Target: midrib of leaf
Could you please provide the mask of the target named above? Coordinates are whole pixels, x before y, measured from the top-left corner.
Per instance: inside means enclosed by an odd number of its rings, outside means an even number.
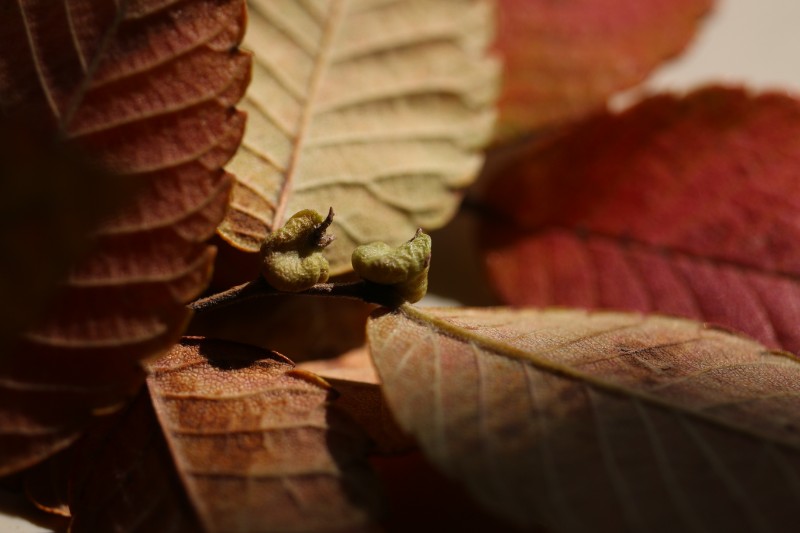
[[[64,114],[59,123],[59,128],[62,135],[66,133],[68,127],[84,98],[109,45],[119,26],[124,19],[128,8],[129,0],[114,0],[117,8],[114,18],[107,30],[103,35],[99,44],[97,51],[89,64],[86,72],[78,87],[71,98]],[[73,26],[70,16],[70,35],[74,44],[82,65],[85,63],[81,53],[80,46],[75,35]],[[69,8],[65,6],[68,14]]]
[[[684,416],[754,438],[761,441],[769,442],[789,448],[795,452],[800,452],[800,445],[753,429],[707,413],[669,402],[662,398],[639,390],[627,388],[619,384],[606,381],[546,358],[547,352],[529,352],[473,333],[427,313],[419,308],[406,304],[397,311],[424,327],[432,327],[445,335],[467,343],[471,343],[496,355],[522,361],[543,372],[571,380],[615,396],[640,402],[680,416]],[[779,352],[771,352],[775,355],[792,359],[790,355]]]
[[[285,173],[285,177],[280,190],[271,228],[276,229],[282,226],[297,167],[299,163],[315,111],[315,101],[324,76],[329,67],[334,41],[342,20],[346,5],[349,0],[332,0],[330,14],[326,19],[318,52],[308,87],[306,99],[291,155]]]

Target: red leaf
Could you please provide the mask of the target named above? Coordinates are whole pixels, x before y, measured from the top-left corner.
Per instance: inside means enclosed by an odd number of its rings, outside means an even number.
[[[530,130],[568,119],[573,119],[604,106],[607,99],[615,92],[635,85],[663,61],[680,52],[694,33],[698,19],[710,9],[714,0],[574,0],[567,2],[548,0],[500,0],[498,37],[495,45],[505,62],[505,80],[500,102],[499,131],[503,134]]]
[[[221,168],[234,152],[243,133],[244,115],[233,108],[249,81],[250,58],[235,49],[244,32],[244,0],[137,0],[121,3],[98,0],[71,0],[57,3],[33,0],[5,4],[0,19],[4,45],[0,52],[0,110],[49,126],[51,134],[90,153],[98,162],[140,187],[129,206],[99,228],[93,254],[72,270],[63,291],[47,318],[21,341],[13,357],[5,357],[0,364],[0,474],[23,468],[72,442],[93,411],[112,409],[141,385],[144,376],[138,361],[166,349],[179,337],[189,316],[184,304],[204,289],[209,278],[214,252],[205,244],[224,215],[231,179]]]
[[[800,307],[800,190],[800,103],[784,95],[770,94],[753,97],[739,90],[712,88],[696,92],[681,100],[668,96],[654,97],[622,115],[601,115],[571,129],[561,137],[533,148],[524,161],[495,182],[487,197],[492,207],[510,214],[511,222],[486,223],[483,233],[486,262],[492,283],[505,301],[513,304],[556,305],[658,312],[700,319],[740,330],[770,346],[800,352]]]

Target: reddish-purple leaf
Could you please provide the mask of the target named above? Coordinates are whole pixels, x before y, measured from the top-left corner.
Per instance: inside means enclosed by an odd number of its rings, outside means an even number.
[[[0,361],[0,474],[22,469],[72,442],[91,415],[115,408],[141,385],[144,376],[138,361],[168,348],[179,336],[189,316],[184,304],[203,290],[209,278],[214,252],[205,243],[224,215],[232,178],[221,169],[236,149],[243,133],[244,115],[234,109],[249,80],[250,58],[236,49],[244,31],[244,0],[136,0],[121,3],[104,0],[72,0],[61,2],[26,0],[4,4],[0,10],[0,111],[49,127],[51,135],[90,154],[98,163],[139,187],[128,206],[97,230],[93,254],[73,268],[48,316],[19,342],[13,353]]]
[[[566,2],[547,0],[499,0],[499,25],[496,47],[503,57],[505,66],[504,88],[501,95],[499,130],[501,136],[527,131],[579,116],[602,107],[613,93],[637,84],[664,60],[680,52],[695,32],[698,19],[710,9],[714,0],[573,0]]]
[[[800,102],[779,93],[751,96],[740,90],[709,88],[680,99],[667,95],[653,98],[620,115],[604,114],[576,126],[563,135],[533,148],[518,165],[497,178],[488,193],[488,202],[504,218],[485,223],[482,238],[490,279],[507,303],[625,309],[691,317],[743,331],[770,346],[800,352],[800,207]]]

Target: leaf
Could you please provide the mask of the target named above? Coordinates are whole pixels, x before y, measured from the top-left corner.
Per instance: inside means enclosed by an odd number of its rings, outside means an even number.
[[[0,209],[0,245],[7,260],[0,263],[0,300],[14,303],[7,306],[0,320],[0,358],[8,354],[8,345],[25,329],[42,316],[59,283],[66,275],[71,265],[86,252],[89,245],[89,232],[116,208],[127,191],[122,182],[90,163],[79,154],[47,139],[37,131],[35,125],[13,120],[0,120]]]
[[[28,499],[39,509],[53,515],[63,517],[66,522],[62,525],[67,526],[70,515],[69,502],[69,480],[75,457],[74,452],[75,447],[70,447],[25,471],[23,479],[24,492]]]
[[[181,486],[176,470],[146,391],[143,390],[127,408],[111,417],[107,417],[89,430],[84,438],[75,446],[70,493],[70,507],[73,518],[70,524],[70,533],[91,533],[101,531],[164,531],[189,533],[202,530]]]
[[[250,2],[250,22],[245,44],[256,52],[253,82],[242,104],[250,116],[243,144],[228,168],[238,176],[228,214],[219,231],[223,238],[242,250],[256,252],[267,234],[300,209],[312,209],[324,214],[332,205],[337,213],[332,230],[338,239],[326,251],[333,276],[350,270],[350,252],[359,244],[381,239],[395,246],[407,240],[418,227],[440,227],[452,216],[460,198],[458,191],[473,180],[482,162],[481,147],[489,136],[494,116],[492,108],[498,71],[497,63],[485,55],[491,31],[490,4],[484,0],[334,1],[320,3],[258,0]]]
[[[211,236],[225,211],[231,178],[221,169],[234,152],[243,132],[244,115],[232,108],[246,88],[251,60],[235,48],[243,33],[244,7],[242,0],[171,0],[112,3],[95,0],[72,0],[54,4],[28,1],[3,4],[0,25],[5,44],[0,51],[0,112],[48,127],[51,137],[89,153],[97,163],[137,186],[139,192],[94,234],[93,254],[73,268],[46,319],[23,336],[12,356],[0,359],[0,475],[27,467],[73,442],[90,417],[116,408],[141,385],[144,375],[137,361],[162,351],[178,338],[189,316],[184,304],[202,291],[208,280],[215,251],[202,242]]]
[[[406,533],[412,531],[483,531],[495,533],[517,533],[524,531],[531,533],[546,533],[545,529],[515,528],[478,505],[462,485],[446,477],[418,451],[405,454],[371,458],[371,464],[386,487],[389,517],[385,524],[386,533]]]
[[[505,302],[517,305],[551,305],[622,309],[663,313],[699,319],[739,330],[770,346],[800,352],[800,313],[795,303],[800,296],[800,186],[795,174],[800,165],[800,102],[780,94],[749,95],[739,89],[707,88],[680,99],[670,96],[655,97],[620,115],[604,114],[578,125],[558,139],[533,148],[517,166],[507,170],[492,184],[486,200],[495,209],[508,213],[508,220],[485,223],[482,240],[490,279]]]
[[[347,417],[329,404],[332,391],[325,381],[310,373],[294,369],[288,361],[276,354],[238,344],[195,338],[186,338],[165,357],[150,365],[148,388],[184,486],[206,531],[336,531],[366,527],[373,520],[379,506],[373,479],[366,463],[366,440]]]
[[[502,55],[505,66],[504,84],[499,103],[498,136],[502,139],[577,118],[590,112],[602,109],[612,94],[641,82],[661,62],[679,53],[693,36],[699,19],[707,13],[714,0],[581,0],[566,2],[555,2],[551,0],[499,0],[499,25],[495,49]]]
[[[379,380],[367,346],[363,345],[349,350],[333,358],[308,360],[300,363],[298,368],[314,373],[327,380],[344,380],[374,385],[379,384]]]
[[[246,300],[229,305],[196,313],[187,330],[188,335],[232,341],[276,351],[287,356],[296,362],[333,357],[364,344],[366,320],[375,306],[359,300],[278,293],[265,298]]]
[[[800,361],[785,352],[770,352],[758,343],[688,320],[608,312],[588,314],[578,310],[422,309],[407,306],[375,316],[369,326],[370,347],[391,409],[402,427],[415,435],[428,458],[449,476],[462,481],[481,504],[522,527],[542,521],[551,531],[788,531],[797,523],[800,493]]]
[[[299,364],[296,368],[315,373],[330,383],[337,393],[336,406],[347,413],[369,436],[373,446],[372,454],[396,454],[417,448],[415,442],[399,428],[386,404],[369,350],[366,346],[344,352],[336,358],[317,360],[310,360]]]

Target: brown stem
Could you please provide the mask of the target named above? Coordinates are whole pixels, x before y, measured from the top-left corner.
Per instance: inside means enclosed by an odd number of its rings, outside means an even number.
[[[252,299],[291,294],[306,296],[321,296],[351,298],[388,307],[396,307],[405,302],[398,294],[394,287],[387,285],[382,285],[363,280],[347,283],[328,283],[318,284],[304,291],[293,293],[279,291],[271,286],[261,277],[253,281],[233,287],[225,291],[191,302],[188,307],[198,313],[224,307]]]

